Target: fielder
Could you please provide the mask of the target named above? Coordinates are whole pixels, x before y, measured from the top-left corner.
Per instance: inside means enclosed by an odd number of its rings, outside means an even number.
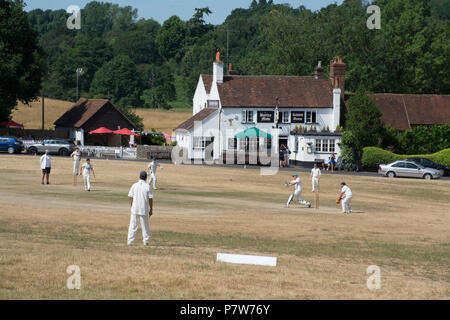
[[[49,177],[51,170],[51,158],[49,154],[49,150],[45,150],[45,154],[40,158],[40,164],[42,171],[42,177],[41,184],[44,184],[44,177],[46,177],[46,183],[49,184]]]
[[[342,213],[344,214],[348,213],[348,214],[352,213],[352,208],[350,204],[351,199],[352,201],[353,195],[353,194],[351,190],[346,184],[347,183],[343,182],[341,184],[342,189],[338,200],[341,199],[342,207]]]
[[[286,204],[286,208],[288,208],[292,200],[297,197],[298,203],[301,204],[311,207],[311,203],[302,199],[301,195],[302,189],[301,184],[301,180],[298,176],[297,174],[292,174],[293,179],[290,183],[286,183],[286,187],[295,186],[294,192],[291,194]]]
[[[156,185],[157,181],[156,173],[157,167],[160,167],[162,171],[163,169],[163,168],[157,161],[156,163],[156,158],[152,158],[152,161],[149,163],[148,168],[148,175],[149,179],[147,183],[152,184],[153,181],[153,188],[154,190],[158,190]]]
[[[320,191],[319,186],[321,174],[320,168],[319,170],[318,166],[316,162],[314,165],[314,167],[311,171],[312,187],[312,192],[315,192],[316,189],[318,193]]]
[[[83,172],[84,183],[85,191],[91,192],[90,191],[90,186],[91,188],[90,181],[90,176],[91,170],[95,179],[95,173],[92,165],[89,158],[87,158],[86,161],[86,163],[82,165],[80,172],[80,176],[81,174],[81,169]]]
[[[138,227],[138,221],[140,221],[142,230],[143,239],[143,243],[146,247],[149,243],[150,238],[149,217],[152,216],[153,198],[153,194],[150,185],[146,183],[147,177],[147,173],[143,170],[140,174],[140,179],[137,183],[133,184],[129,191],[128,196],[130,198],[131,212],[130,223],[128,233],[127,245],[131,245],[135,238]]]
[[[73,181],[73,185],[76,185],[76,177],[79,173],[80,169],[81,153],[78,147],[77,147],[75,151],[71,154],[71,158],[73,159],[73,173],[74,177]]]

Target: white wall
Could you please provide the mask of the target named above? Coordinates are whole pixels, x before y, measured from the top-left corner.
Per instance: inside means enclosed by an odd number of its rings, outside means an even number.
[[[200,111],[205,108],[206,103],[209,98],[209,96],[206,92],[202,77],[200,75],[199,79],[195,93],[193,99],[193,115],[194,115]]]

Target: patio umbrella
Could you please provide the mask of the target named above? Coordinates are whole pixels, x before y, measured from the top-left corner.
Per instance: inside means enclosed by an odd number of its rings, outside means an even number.
[[[113,133],[122,135],[126,135],[131,136],[131,135],[138,136],[139,136],[139,135],[133,132],[127,128],[124,128],[119,130],[113,131]]]
[[[168,134],[164,132],[161,134],[163,134],[166,140],[170,141],[171,140],[171,136]]]
[[[10,121],[5,121],[0,123],[0,127],[4,127],[17,128],[24,128],[24,126],[23,125],[16,122],[12,120],[8,120]]]
[[[236,135],[235,134],[235,138],[253,138],[257,137],[262,138],[266,138],[271,139],[272,137],[272,135],[266,132],[255,127],[254,127],[247,129]]]
[[[100,134],[109,133],[113,133],[113,131],[104,127],[101,127],[97,129],[90,132],[88,133],[93,134]]]

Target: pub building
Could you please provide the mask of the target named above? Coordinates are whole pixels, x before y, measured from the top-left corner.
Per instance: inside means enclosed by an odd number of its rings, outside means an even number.
[[[224,75],[224,66],[220,59],[220,51],[218,51],[214,62],[212,75],[200,74],[193,100],[193,117],[179,125],[173,132],[178,145],[186,152],[185,158],[202,160],[213,159],[217,162],[225,162],[226,154],[241,152],[248,154],[264,151],[268,153],[277,153],[281,145],[287,146],[291,152],[289,163],[311,167],[314,162],[326,160],[333,152],[338,159],[340,152],[340,142],[342,133],[339,129],[344,95],[345,71],[346,66],[340,58],[330,63],[330,79],[325,79],[320,60],[313,76],[240,76],[229,67],[228,75]]]

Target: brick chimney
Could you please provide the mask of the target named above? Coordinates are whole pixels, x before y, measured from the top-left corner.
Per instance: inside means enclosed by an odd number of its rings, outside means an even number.
[[[314,70],[315,72],[315,77],[316,81],[318,79],[323,79],[324,71],[322,67],[322,62],[320,61],[318,61],[318,65],[316,66]]]
[[[346,65],[343,61],[342,57],[338,57],[338,59],[336,60],[332,60],[330,63],[330,79],[334,88],[339,88],[341,91],[341,96],[344,97],[345,81],[345,77]]]
[[[223,83],[224,70],[224,66],[221,60],[220,55],[221,57],[220,49],[217,49],[216,54],[216,59],[213,64],[213,81],[217,83]]]

